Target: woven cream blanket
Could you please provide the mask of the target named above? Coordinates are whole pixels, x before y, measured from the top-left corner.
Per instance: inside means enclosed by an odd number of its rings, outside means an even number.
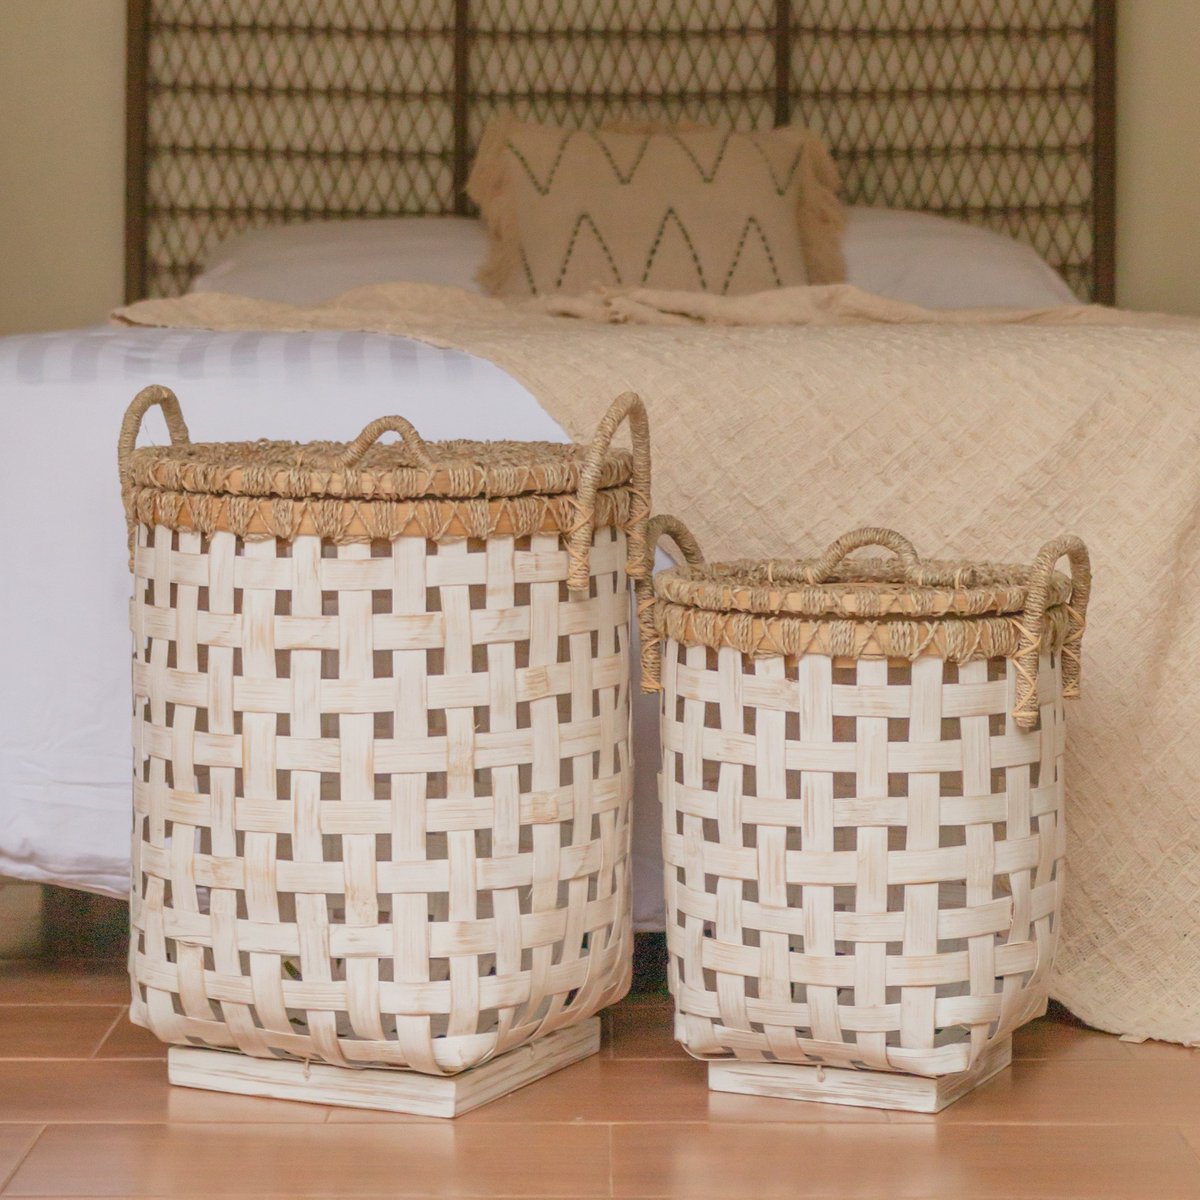
[[[361,289],[308,311],[216,294],[143,302],[115,314],[132,324],[221,329],[358,329],[402,334],[489,358],[523,383],[573,438],[586,440],[612,396],[632,387],[646,399],[654,432],[654,508],[684,517],[710,558],[815,552],[847,529],[865,525],[896,526],[926,554],[1028,561],[1045,539],[1070,529],[1091,547],[1096,581],[1084,651],[1083,698],[1071,710],[1067,776],[1071,808],[1065,923],[1054,994],[1087,1022],[1118,1033],[1200,1044],[1200,323],[1084,308],[1031,312],[930,313],[841,286],[797,289],[731,299],[634,291],[514,308],[463,292],[409,284]]]

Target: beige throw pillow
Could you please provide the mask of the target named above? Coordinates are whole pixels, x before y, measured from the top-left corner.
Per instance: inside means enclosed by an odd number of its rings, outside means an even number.
[[[839,201],[837,170],[817,137],[799,126],[747,133],[690,127],[658,132],[648,129],[568,130],[517,121],[503,115],[486,130],[467,187],[489,228],[490,249],[477,278],[488,293],[503,296],[586,291],[597,286],[632,286],[738,294],[800,284],[839,282],[846,277],[839,243],[845,217]]]

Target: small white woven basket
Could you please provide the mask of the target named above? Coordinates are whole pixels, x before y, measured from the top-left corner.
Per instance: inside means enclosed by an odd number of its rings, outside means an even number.
[[[131,968],[134,1020],[170,1043],[239,1049],[243,1054],[452,1074],[591,1016],[628,990],[631,956],[629,855],[631,783],[627,555],[641,562],[650,468],[644,409],[633,395],[615,402],[590,448],[513,443],[425,444],[401,418],[382,418],[352,444],[192,444],[172,393],[150,387],[131,405],[121,437],[121,479],[131,530],[135,774]],[[133,449],[143,414],[161,404],[173,437],[171,447]],[[608,450],[613,431],[629,417],[635,453]],[[374,445],[384,428],[403,433],[404,444]]]
[[[936,1077],[970,1070],[1023,1023],[1044,1011],[1061,907],[1064,851],[1063,695],[1075,693],[1089,577],[1086,550],[1074,537],[1048,543],[1031,568],[921,562],[900,535],[874,528],[845,536],[816,561],[705,565],[687,530],[670,517],[650,522],[648,554],[662,533],[677,540],[689,564],[638,582],[646,687],[661,688],[662,796],[668,945],[677,1037],[694,1057],[862,1069]],[[841,561],[853,549],[877,543],[895,550],[896,560]],[[1072,580],[1051,569],[1064,554],[1072,558]]]

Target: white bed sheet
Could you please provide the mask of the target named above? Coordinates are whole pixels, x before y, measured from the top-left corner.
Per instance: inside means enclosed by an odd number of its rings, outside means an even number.
[[[130,656],[125,528],[116,475],[115,446],[121,415],[135,391],[153,381],[178,391],[194,440],[350,438],[375,416],[401,411],[430,439],[459,437],[569,440],[521,384],[487,361],[402,338],[360,333],[223,333],[102,328],[0,339],[0,432],[8,461],[0,476],[0,663],[0,876],[56,883],[114,895],[126,895],[130,836]],[[654,700],[636,699],[635,918],[640,928],[662,928]],[[166,440],[158,411],[150,413],[142,441]]]
[[[472,218],[428,216],[304,222],[243,231],[214,248],[191,290],[215,291],[299,304],[316,304],[352,288],[402,279],[479,290],[473,278],[486,250],[486,233],[482,222]],[[849,207],[843,245],[849,281],[870,292],[929,307],[1013,306],[1036,308],[1076,302],[1065,282],[1030,246],[992,230],[926,213],[867,207]]]

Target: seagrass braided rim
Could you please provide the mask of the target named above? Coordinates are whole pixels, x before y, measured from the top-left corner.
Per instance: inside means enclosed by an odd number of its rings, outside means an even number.
[[[265,441],[210,443],[182,442],[168,446],[134,449],[128,459],[128,480],[133,487],[210,495],[305,499],[316,497],[371,500],[506,498],[534,495],[558,495],[577,492],[587,447],[539,442],[453,440],[422,443],[417,455],[408,443],[370,444],[351,466],[344,461],[356,443]],[[633,475],[630,451],[611,449],[601,462],[596,486],[603,489],[628,483]]]
[[[205,494],[131,486],[124,489],[126,510],[131,523],[204,533],[230,532],[247,540],[315,535],[339,543],[412,536],[435,540],[451,538],[523,537],[542,532],[570,533],[580,521],[574,494],[454,499],[346,499],[326,496],[307,498]],[[595,493],[595,528],[616,527],[629,531],[639,512],[634,489],[617,486]]]
[[[656,595],[670,603],[717,612],[735,612],[761,615],[834,616],[861,618],[973,616],[1022,612],[1026,605],[1031,572],[1029,565],[926,560],[905,566],[894,559],[871,558],[842,562],[822,573],[818,560],[744,560],[690,565],[661,572],[655,579]],[[1047,601],[1049,607],[1064,603],[1071,597],[1072,581],[1057,570],[1050,578]]]
[[[844,533],[815,558],[706,563],[698,542],[679,518],[662,513],[647,521],[644,538],[646,557],[636,588],[644,692],[662,690],[662,640],[719,649],[728,646],[754,658],[822,654],[837,658],[914,660],[929,654],[957,663],[986,658],[1012,658],[1017,682],[1013,716],[1021,730],[1035,729],[1039,716],[1039,657],[1047,650],[1061,653],[1062,696],[1079,696],[1082,642],[1092,582],[1090,558],[1086,545],[1072,533],[1046,541],[1030,565],[921,560],[912,543],[895,530],[867,526]],[[652,578],[648,567],[660,538],[671,537],[682,554],[685,564]],[[875,546],[887,548],[894,558],[845,561],[855,550]],[[1069,578],[1054,569],[1063,557],[1071,564]]]
[[[461,440],[427,443],[407,418],[392,414],[370,421],[352,442],[192,442],[177,396],[169,388],[151,383],[133,398],[123,419],[116,452],[132,552],[136,524],[211,534],[227,531],[249,540],[315,535],[339,544],[411,536],[435,540],[558,533],[567,536],[569,590],[587,590],[589,549],[596,528],[617,527],[629,534],[629,577],[638,577],[645,563],[644,536],[650,509],[650,435],[645,405],[633,391],[618,395],[603,414],[589,446],[541,442]],[[152,407],[160,407],[171,438],[170,446],[135,448],[143,417]],[[612,449],[612,437],[628,421],[631,450]],[[399,443],[378,444],[388,431],[400,435]]]
[[[754,657],[816,653],[848,658],[881,657],[911,660],[930,653],[957,662],[1016,655],[1029,635],[1022,618],[1027,606],[1032,572],[1028,565],[915,559],[898,543],[905,557],[830,561],[830,555],[809,559],[740,560],[714,563],[692,562],[661,572],[654,579],[656,632],[684,644],[733,647]],[[1072,580],[1054,570],[1045,582],[1046,610],[1039,645],[1059,650],[1068,633]]]
[[[718,612],[671,603],[660,598],[654,612],[654,626],[659,638],[669,638],[682,645],[702,645],[717,649],[728,646],[754,658],[819,654],[848,659],[883,658],[913,661],[927,654],[958,663],[982,659],[1015,657],[1027,649],[1023,624],[1016,615],[987,615],[975,617],[932,617],[925,619],[869,619],[769,616],[743,612]],[[1047,609],[1038,644],[1039,649],[1057,651],[1063,648],[1072,624],[1066,604]]]

